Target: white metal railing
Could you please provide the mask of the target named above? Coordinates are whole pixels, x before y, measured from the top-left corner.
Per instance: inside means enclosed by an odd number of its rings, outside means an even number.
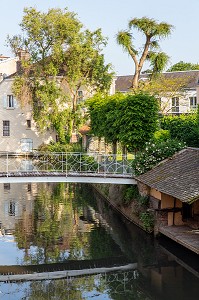
[[[63,174],[77,173],[102,174],[108,174],[132,175],[133,171],[131,165],[132,160],[127,159],[127,156],[123,155],[110,154],[88,153],[66,153],[64,152],[60,153],[42,152],[22,153],[18,153],[0,152],[0,172],[1,176],[6,175],[6,176],[15,175],[20,175],[24,173],[28,174],[37,173],[57,172]]]

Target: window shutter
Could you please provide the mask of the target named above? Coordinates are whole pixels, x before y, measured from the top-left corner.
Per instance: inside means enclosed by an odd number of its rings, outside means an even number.
[[[17,100],[14,96],[13,100],[14,102],[14,108],[17,108],[18,106]]]
[[[7,108],[7,96],[5,94],[3,97],[3,108]]]

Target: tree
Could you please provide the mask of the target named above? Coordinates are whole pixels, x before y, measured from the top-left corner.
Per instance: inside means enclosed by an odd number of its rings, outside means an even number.
[[[103,37],[100,29],[93,32],[87,30],[83,30],[83,26],[74,13],[67,10],[53,9],[49,9],[47,13],[42,13],[33,8],[25,8],[23,18],[21,23],[22,35],[12,37],[8,37],[8,43],[15,53],[21,48],[25,49],[29,54],[29,59],[22,62],[22,71],[16,79],[13,88],[14,93],[20,100],[22,104],[30,103],[33,107],[33,116],[40,128],[45,128],[53,124],[63,142],[67,136],[70,137],[72,132],[79,125],[81,112],[78,103],[78,92],[80,88],[85,90],[89,93],[98,90],[108,90],[112,80],[111,64],[105,64],[102,51],[106,43],[106,39]]]
[[[118,117],[117,122],[120,129],[118,136],[119,141],[126,146],[128,151],[132,151],[136,152],[144,147],[146,142],[148,142],[152,137],[158,126],[158,115],[159,107],[158,102],[156,98],[147,94],[139,93],[132,95],[130,94],[118,104]]]
[[[157,128],[158,122],[158,115],[159,107],[158,102],[155,97],[140,93],[136,93],[135,95],[129,94],[119,94],[119,93],[112,96],[94,98],[89,100],[88,101],[92,132],[97,136],[104,137],[109,142],[115,143],[119,142],[130,151],[136,151],[143,148],[146,142],[152,138],[153,134]]]
[[[189,63],[188,61],[188,63],[181,61],[179,61],[179,62],[171,66],[167,71],[167,72],[180,71],[196,70],[199,70],[199,66],[198,62],[197,64]]]
[[[159,76],[157,77],[152,77],[150,81],[145,81],[141,87],[140,85],[140,91],[141,89],[143,93],[147,93],[156,97],[156,98],[161,100],[160,111],[163,114],[167,114],[171,109],[170,102],[173,97],[182,97],[185,92],[185,88],[191,79],[189,76],[174,76],[166,74],[159,74]]]
[[[163,52],[159,51],[159,41],[164,38],[170,35],[172,30],[173,26],[167,23],[163,22],[159,23],[153,19],[145,17],[140,18],[135,18],[129,21],[129,30],[123,31],[118,32],[117,37],[117,41],[130,56],[133,59],[135,68],[134,75],[132,83],[132,88],[138,88],[138,81],[145,61],[149,60],[153,69],[153,73],[162,72],[165,66],[168,61],[168,56]],[[134,37],[130,30],[135,29],[142,33],[145,38],[145,42],[140,55],[133,42]]]

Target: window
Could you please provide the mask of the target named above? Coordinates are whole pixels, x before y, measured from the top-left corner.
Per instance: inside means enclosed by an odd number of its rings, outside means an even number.
[[[33,149],[33,140],[28,138],[24,138],[20,140],[21,147],[21,151],[24,152],[31,152]]]
[[[190,109],[196,109],[197,107],[197,97],[195,96],[193,97],[189,97],[190,103]]]
[[[8,215],[11,216],[15,216],[16,212],[15,203],[14,201],[10,201],[9,205],[8,206]]]
[[[9,191],[10,189],[10,183],[4,183],[4,191]]]
[[[14,99],[13,95],[7,95],[7,108],[14,108]]]
[[[27,183],[27,191],[30,192],[32,191],[32,186],[30,182],[28,185]]]
[[[172,100],[172,112],[174,113],[178,113],[179,111],[179,97],[173,97]]]
[[[7,121],[3,121],[3,136],[10,136],[10,121],[6,120]]]
[[[27,129],[31,129],[31,120],[27,120]]]

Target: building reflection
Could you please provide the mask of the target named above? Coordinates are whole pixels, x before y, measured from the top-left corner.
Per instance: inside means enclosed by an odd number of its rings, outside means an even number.
[[[31,218],[33,210],[33,205],[32,201],[37,193],[38,188],[36,183],[26,183],[22,184],[10,183],[0,184],[0,193],[1,197],[0,202],[0,226],[1,234],[5,235],[14,233],[17,222],[22,219],[26,229],[31,227],[32,222],[32,218]]]

